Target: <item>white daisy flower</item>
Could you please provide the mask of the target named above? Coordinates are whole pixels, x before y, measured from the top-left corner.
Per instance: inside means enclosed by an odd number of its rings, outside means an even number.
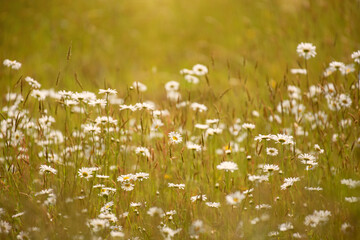
[[[297,50],[296,50],[299,56],[305,58],[305,59],[309,59],[316,56],[316,47],[311,43],[305,43],[301,42],[297,47]]]

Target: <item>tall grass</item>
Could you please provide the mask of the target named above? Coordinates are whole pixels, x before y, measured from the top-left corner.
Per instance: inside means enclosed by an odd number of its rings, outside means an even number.
[[[359,65],[348,65],[333,61],[325,73],[312,71],[312,64],[317,58],[307,59],[307,74],[286,74],[281,82],[270,81],[264,86],[269,92],[261,95],[247,87],[249,83],[240,79],[241,94],[235,89],[220,89],[212,86],[212,70],[200,64],[181,71],[183,80],[167,83],[164,89],[156,89],[157,101],[151,101],[143,96],[148,88],[138,81],[120,92],[106,87],[96,92],[77,92],[40,89],[37,80],[22,76],[22,67],[18,71],[7,61],[2,79],[9,79],[8,91],[2,104],[1,123],[1,233],[4,238],[64,239],[105,239],[118,237],[148,239],[186,239],[190,238],[213,239],[261,239],[266,238],[289,239],[293,238],[314,239],[353,239],[358,235],[359,213],[357,189],[359,185],[359,78]],[[199,79],[199,84],[186,82],[186,74]],[[347,62],[358,61],[356,52]],[[308,86],[309,80],[320,79],[316,84]]]

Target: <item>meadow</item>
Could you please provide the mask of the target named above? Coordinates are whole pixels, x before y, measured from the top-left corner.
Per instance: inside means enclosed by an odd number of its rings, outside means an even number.
[[[327,239],[360,239],[360,175],[359,171],[360,157],[360,62],[359,1],[282,1],[254,1],[242,0],[177,2],[157,0],[151,1],[20,1],[4,1],[0,8],[0,58],[1,107],[0,116],[0,239]]]

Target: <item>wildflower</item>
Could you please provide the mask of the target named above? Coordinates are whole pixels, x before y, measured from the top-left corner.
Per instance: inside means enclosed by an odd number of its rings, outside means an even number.
[[[255,209],[259,210],[262,209],[271,209],[271,205],[267,204],[259,204],[261,205],[257,205],[256,204]]]
[[[271,140],[273,137],[273,135],[264,135],[260,134],[253,139],[256,141],[262,142],[260,141],[264,140],[268,141]]]
[[[283,134],[279,134],[275,135],[272,135],[272,138],[275,142],[280,143],[283,145],[292,145],[294,144],[293,137],[294,136],[291,136]]]
[[[181,71],[180,69],[180,74],[182,75],[186,75],[186,74],[190,75],[194,74],[193,70],[186,69],[182,69]]]
[[[291,178],[286,178],[285,177],[284,182],[281,186],[281,190],[284,190],[291,187],[291,185],[292,187],[294,183],[300,181],[300,178],[298,177],[289,177]]]
[[[241,203],[242,200],[245,199],[245,194],[243,194],[239,191],[238,191],[234,193],[232,193],[226,196],[226,200],[228,204],[232,205],[236,205],[240,203]]]
[[[136,181],[137,180],[142,181],[149,178],[149,173],[141,172],[137,173],[136,173],[134,177]]]
[[[167,92],[173,91],[177,91],[178,90],[180,85],[179,82],[175,81],[170,81],[165,84],[165,88]]]
[[[345,197],[345,201],[346,201],[350,203],[358,202],[360,199],[360,197]]]
[[[206,75],[208,72],[208,68],[205,66],[201,64],[197,64],[193,66],[193,70],[192,68],[194,74],[200,76]]]
[[[193,196],[190,198],[191,202],[201,201],[199,202],[203,201],[206,201],[207,199],[206,195],[195,195],[197,196]]]
[[[277,156],[278,154],[278,150],[276,148],[272,148],[268,147],[267,149],[266,147],[266,154],[270,156]]]
[[[352,226],[348,223],[346,222],[342,224],[340,229],[341,229],[342,232],[346,232],[348,228],[349,229],[350,228],[351,230]]]
[[[307,74],[307,70],[305,69],[292,69],[289,71],[293,74],[306,75]]]
[[[168,187],[173,188],[183,189],[182,190],[185,188],[185,184],[180,184],[168,183]]]
[[[3,220],[0,220],[0,234],[8,234],[10,231],[12,227],[9,223]]]
[[[164,216],[164,212],[161,208],[157,207],[151,207],[147,212],[147,214],[151,216],[152,217],[156,215],[157,215],[162,218]]]
[[[123,182],[121,186],[122,189],[126,191],[132,191],[134,188],[134,184],[133,184],[129,182]]]
[[[318,210],[320,211],[315,210],[312,215],[309,215],[305,217],[304,224],[307,226],[315,227],[319,224],[325,222],[327,222],[330,216],[331,216],[331,212],[327,210]]]
[[[170,143],[175,144],[181,143],[182,141],[182,137],[180,133],[176,132],[171,132],[168,134],[169,140],[170,138]]]
[[[173,91],[168,91],[167,93],[167,97],[170,101],[175,102],[180,101],[181,99],[181,94],[179,92]]]
[[[57,174],[57,170],[49,166],[45,165],[41,165],[40,168],[40,174],[49,173]]]
[[[316,159],[316,157],[310,154],[304,153],[306,154],[301,154],[297,157],[301,160],[308,161],[315,161]]]
[[[122,238],[126,235],[124,233],[120,231],[116,231],[112,230],[111,232],[110,230],[110,236],[113,238]]]
[[[87,223],[90,228],[91,226],[91,228],[94,232],[98,232],[110,226],[109,221],[107,219],[103,219],[97,218],[96,219],[92,219],[88,220],[88,223]]]
[[[208,129],[209,127],[209,125],[205,124],[201,124],[197,123],[197,125],[196,123],[194,127],[200,129]]]
[[[132,86],[140,92],[145,92],[147,90],[147,86],[141,83],[141,82],[136,81],[134,82],[133,82]]]
[[[39,101],[41,101],[45,100],[47,96],[47,92],[36,89],[32,90],[32,91],[30,95],[35,98]]]
[[[355,71],[355,69],[354,64],[350,64],[346,65],[341,68],[340,67],[340,71],[342,75],[346,75]]]
[[[11,68],[15,70],[19,70],[21,67],[23,65],[15,60],[12,61],[8,59],[6,59],[3,61],[3,65],[7,67]]]
[[[283,223],[278,226],[279,230],[280,231],[282,232],[293,229],[294,228],[292,223],[290,222],[285,222],[287,223]]]
[[[193,111],[197,111],[202,112],[208,111],[206,110],[208,109],[205,105],[197,103],[192,103],[190,106]]]
[[[92,173],[98,169],[95,168],[83,167],[78,170],[78,175],[80,178],[84,178],[88,180],[93,177]]]
[[[135,175],[131,174],[126,174],[128,175],[122,175],[117,178],[117,181],[120,182],[125,182],[133,180],[135,180]]]
[[[26,78],[25,76],[25,81],[34,89],[39,89],[41,86],[41,84],[37,82],[37,81],[32,78],[28,76]]]
[[[360,50],[359,50],[355,52],[354,51],[351,55],[351,58],[355,60],[353,61],[356,62],[360,64]]]
[[[280,233],[277,231],[272,231],[268,233],[268,237],[274,237],[279,235]]]
[[[189,142],[186,142],[187,149],[197,151],[197,152],[202,150],[202,149],[201,145],[196,144],[192,142],[188,141]]]
[[[149,150],[145,147],[138,147],[135,149],[135,153],[138,155],[141,155],[146,157],[149,158],[150,158],[150,154]]]
[[[258,182],[260,183],[264,181],[269,181],[269,175],[250,175],[249,173],[248,177],[249,181],[254,182]]]
[[[300,57],[304,57],[305,59],[309,59],[316,56],[316,47],[311,43],[300,43],[297,47],[297,52]]]
[[[329,66],[331,68],[339,71],[343,68],[345,68],[345,64],[341,62],[334,61],[330,63]]]
[[[340,94],[339,97],[339,103],[341,107],[347,108],[351,106],[352,102],[352,101],[349,95],[345,94]]]
[[[205,204],[210,207],[214,208],[218,208],[222,205],[218,202],[206,202]]]
[[[165,226],[160,227],[159,225],[159,228],[161,233],[165,240],[171,240],[175,235],[175,234],[179,233],[182,229],[181,228],[174,230],[165,225]]]
[[[200,220],[195,220],[190,227],[189,231],[190,235],[190,238],[193,238],[198,239],[199,238],[199,234],[203,233],[204,231],[205,233],[205,230],[203,222]]]
[[[115,95],[117,94],[117,90],[108,88],[109,89],[99,89],[99,94],[114,95]]]
[[[322,148],[317,144],[315,144],[314,147],[315,151],[320,154],[324,153],[324,149],[320,149]]]
[[[251,123],[243,123],[242,126],[243,130],[244,129],[252,130],[255,129],[255,125]]]
[[[195,76],[191,75],[185,75],[184,78],[187,82],[194,84],[198,84],[199,82],[199,78]]]
[[[306,190],[311,191],[321,191],[324,189],[320,187],[305,187]]]
[[[341,184],[346,185],[350,188],[355,188],[360,186],[360,180],[346,179],[342,179],[341,182]]]
[[[279,171],[280,169],[278,165],[270,164],[265,164],[262,168],[264,173],[265,172],[270,172],[270,173],[274,171]]]
[[[222,170],[234,172],[236,170],[238,170],[238,167],[236,163],[228,161],[223,161],[225,162],[221,162],[218,166],[217,164],[217,169]]]

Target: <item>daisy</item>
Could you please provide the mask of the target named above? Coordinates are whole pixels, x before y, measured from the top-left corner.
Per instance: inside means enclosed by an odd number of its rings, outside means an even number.
[[[274,171],[279,171],[280,169],[278,165],[270,164],[265,164],[262,168],[264,173],[265,172],[270,172],[270,173]]]
[[[161,208],[157,207],[151,207],[147,212],[147,214],[151,216],[152,217],[156,215],[157,215],[162,218],[164,216],[164,212]]]
[[[236,205],[240,203],[241,203],[242,200],[245,199],[246,196],[239,191],[238,191],[234,193],[232,193],[226,196],[226,200],[228,204],[232,205]]]
[[[78,170],[78,175],[80,178],[84,178],[88,180],[89,179],[93,177],[94,168],[83,167]]]
[[[360,186],[360,180],[346,179],[342,179],[341,182],[341,184],[346,185],[350,188],[355,188]]]
[[[353,61],[356,62],[360,64],[360,50],[359,50],[355,52],[354,51],[351,55],[351,58],[355,60]]]
[[[205,124],[201,124],[197,123],[197,125],[196,123],[194,127],[199,129],[203,129],[204,130],[209,128],[209,125]]]
[[[199,202],[203,201],[206,201],[207,199],[206,195],[195,195],[197,196],[193,196],[190,198],[191,202],[201,201]]]
[[[41,165],[40,168],[40,174],[48,173],[52,173],[56,175],[57,174],[57,170],[49,166],[45,165]]]
[[[3,65],[7,67],[11,68],[15,70],[19,70],[21,67],[23,65],[15,60],[12,61],[8,59],[6,59],[3,61]]]
[[[300,178],[298,177],[289,177],[291,178],[286,178],[285,177],[284,182],[281,186],[281,190],[284,190],[291,187],[291,185],[292,187],[294,183],[300,181]]]
[[[132,191],[134,188],[134,184],[133,184],[129,182],[123,182],[121,186],[122,189],[126,191]]]
[[[3,220],[0,220],[0,234],[8,234],[10,231],[12,227],[9,223]]]
[[[242,126],[243,129],[247,129],[251,130],[255,129],[255,125],[251,123],[243,123]]]
[[[290,230],[294,228],[293,224],[290,222],[285,222],[287,223],[283,223],[278,226],[279,230],[280,231],[284,232],[285,231]]]
[[[140,82],[136,81],[134,82],[133,82],[132,86],[140,92],[145,92],[147,90],[147,86]]]
[[[331,216],[331,212],[327,210],[318,210],[320,211],[315,210],[312,215],[309,215],[305,217],[304,224],[307,226],[315,227],[319,224],[323,222],[327,222],[328,221],[330,216]]]
[[[329,65],[330,68],[340,71],[341,69],[345,68],[345,64],[341,62],[336,61],[332,61]]]
[[[120,182],[125,182],[133,180],[135,180],[135,175],[131,174],[125,174],[127,175],[122,175],[117,178],[117,181]]]
[[[39,89],[41,86],[41,84],[37,82],[37,81],[32,78],[28,76],[24,78],[26,79],[25,80],[31,87],[35,89]]]
[[[182,229],[181,228],[174,230],[165,225],[163,226],[159,226],[160,231],[165,240],[171,240],[175,235],[175,234],[179,233]]]
[[[304,153],[305,154],[301,154],[297,157],[301,160],[308,161],[316,161],[316,157],[310,154]]]
[[[201,64],[196,64],[195,66],[194,64],[192,71],[193,69],[194,74],[200,76],[206,75],[208,72],[208,68],[205,66]]]
[[[188,141],[189,142],[186,142],[187,149],[197,151],[197,152],[202,150],[202,149],[201,145],[196,144],[192,142]]]
[[[143,181],[144,180],[149,178],[149,173],[141,172],[137,173],[135,175],[135,180]]]
[[[248,177],[249,181],[254,182],[258,182],[260,183],[264,181],[269,181],[269,175],[250,175],[249,173]]]
[[[297,50],[296,50],[299,56],[305,58],[305,59],[309,59],[316,56],[316,47],[311,43],[301,43],[297,46]]]
[[[196,103],[192,103],[190,106],[193,111],[197,111],[202,112],[208,111],[206,110],[208,109],[205,105],[201,104],[194,102]]]
[[[198,84],[199,82],[199,78],[191,75],[185,75],[184,78],[187,82],[194,84]]]
[[[291,136],[283,134],[279,134],[275,135],[272,135],[272,138],[275,142],[280,143],[283,145],[287,145],[285,144],[291,145],[295,144],[293,140],[293,136]]]
[[[170,81],[165,84],[165,88],[167,92],[173,91],[177,91],[178,90],[180,85],[179,82],[175,81]]]
[[[305,69],[292,69],[289,71],[293,74],[306,75],[307,74],[307,70]]]
[[[221,206],[220,202],[206,202],[205,204],[210,207],[215,208],[219,208]]]
[[[138,147],[135,149],[135,153],[138,155],[140,155],[150,158],[150,154],[149,150],[145,147]]]
[[[185,184],[180,184],[168,183],[168,187],[173,188],[177,188],[182,190],[185,189]]]
[[[217,164],[217,169],[222,170],[234,172],[236,170],[238,170],[238,167],[236,163],[229,161],[225,161],[223,162],[218,165]]]
[[[170,132],[168,135],[171,144],[177,144],[182,142],[182,137],[180,133],[176,132]]]
[[[115,95],[117,94],[117,90],[108,88],[109,89],[99,89],[99,94]]]
[[[197,221],[194,221],[190,227],[189,231],[190,235],[190,238],[199,239],[199,234],[200,234],[206,231],[205,230],[205,229],[203,221],[199,220],[195,220]]]
[[[266,154],[270,156],[274,156],[278,155],[278,150],[275,148],[268,147],[267,149],[266,147]]]

